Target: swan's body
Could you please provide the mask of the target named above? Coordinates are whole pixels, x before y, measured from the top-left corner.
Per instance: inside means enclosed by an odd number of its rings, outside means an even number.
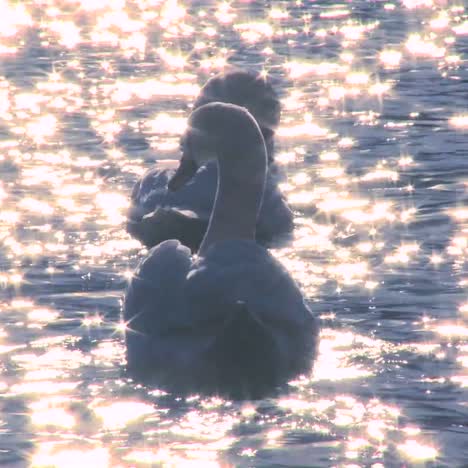
[[[176,240],[168,240],[153,248],[139,266],[130,283],[125,300],[124,317],[128,328],[126,335],[128,369],[136,376],[152,381],[163,388],[180,393],[200,392],[246,398],[262,396],[298,374],[310,369],[315,351],[318,327],[305,303],[298,287],[281,264],[265,249],[255,242],[256,219],[262,202],[267,162],[265,146],[259,129],[253,117],[244,109],[228,104],[212,103],[195,110],[189,121],[188,146],[178,170],[169,183],[171,190],[184,184],[208,155],[218,154],[219,178],[216,198],[209,224],[197,257],[192,257],[189,249]],[[249,170],[246,178],[242,171],[246,164]],[[237,191],[242,178],[242,191]]]
[[[136,183],[132,193],[127,225],[128,232],[149,247],[153,246],[166,239],[178,239],[196,252],[199,246],[207,227],[215,196],[217,183],[217,163],[211,162],[204,167],[200,167],[190,183],[177,192],[170,192],[167,187],[168,180],[173,176],[173,171],[157,167],[151,169]],[[278,126],[280,111],[279,102],[272,87],[257,75],[243,71],[233,71],[211,78],[202,89],[194,105],[195,109],[212,101],[230,102],[248,108],[259,124],[266,143],[269,158],[272,162],[274,129]],[[277,185],[277,169],[273,162],[268,172],[262,207],[258,217],[257,230],[257,240],[264,242],[271,241],[277,236],[290,232],[293,227],[293,215]]]
[[[168,191],[167,184],[174,174],[175,170],[153,168],[135,185],[132,195],[132,205],[130,209],[127,230],[145,245],[150,247],[168,239],[177,239],[194,251],[198,249],[208,225],[209,218],[216,194],[217,178],[217,163],[210,162],[205,166],[200,167],[194,178],[177,192]],[[263,243],[271,241],[277,236],[291,232],[293,225],[292,213],[277,185],[276,178],[268,172],[263,202],[257,221],[257,240]]]

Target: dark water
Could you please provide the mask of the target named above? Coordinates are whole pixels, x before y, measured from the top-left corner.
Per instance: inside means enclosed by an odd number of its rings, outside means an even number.
[[[0,0],[0,465],[13,467],[248,466],[381,467],[468,466],[468,300],[467,296],[468,200],[468,16],[462,1],[271,1],[51,0],[17,2]],[[122,229],[132,183],[158,159],[177,159],[178,139],[199,86],[228,63],[263,71],[271,77],[282,99],[283,111],[277,152],[288,177],[282,186],[296,214],[295,240],[273,249],[301,285],[322,325],[320,355],[313,373],[291,383],[291,392],[274,399],[239,403],[196,396],[186,400],[135,385],[124,378],[124,349],[119,314],[126,280],[145,250]]]

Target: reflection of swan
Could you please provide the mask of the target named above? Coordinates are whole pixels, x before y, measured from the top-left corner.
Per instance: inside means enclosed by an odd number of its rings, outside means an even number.
[[[300,373],[310,370],[316,347],[318,329],[316,320],[305,305],[301,292],[284,267],[265,249],[255,242],[255,225],[263,194],[267,162],[265,146],[260,130],[253,117],[244,108],[224,103],[210,103],[192,112],[184,144],[184,153],[178,171],[169,183],[170,189],[179,189],[208,158],[217,157],[220,175],[216,197],[208,228],[196,257],[191,257],[190,250],[175,240],[168,240],[153,248],[139,266],[130,282],[125,301],[124,316],[127,326],[126,337],[128,370],[134,375],[177,393],[198,392],[244,398],[261,396]]]
[[[149,171],[136,183],[132,194],[127,226],[128,232],[148,246],[153,246],[166,239],[176,238],[194,250],[198,248],[207,226],[216,191],[217,167],[215,161],[202,166],[190,182],[179,191],[172,193],[167,190],[167,184],[173,172],[167,169],[163,170],[157,166]],[[270,84],[257,74],[240,70],[232,70],[211,78],[202,89],[194,104],[195,108],[213,101],[229,102],[247,108],[256,119],[263,134],[270,159],[272,159],[274,130],[279,124],[280,106],[277,96]],[[290,232],[294,226],[292,213],[278,188],[275,176],[276,169],[273,164],[268,172],[262,208],[259,214],[257,229],[257,238],[261,241],[269,241],[278,235]]]

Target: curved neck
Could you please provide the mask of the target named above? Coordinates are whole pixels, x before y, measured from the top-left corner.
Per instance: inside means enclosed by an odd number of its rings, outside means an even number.
[[[224,240],[233,239],[255,240],[256,223],[262,201],[265,182],[267,162],[265,144],[260,139],[257,145],[236,142],[218,151],[218,182],[216,196],[208,227],[199,249],[199,254],[203,254],[213,243]]]

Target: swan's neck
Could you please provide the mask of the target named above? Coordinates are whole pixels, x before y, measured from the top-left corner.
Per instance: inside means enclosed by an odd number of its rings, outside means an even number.
[[[261,207],[265,182],[267,161],[265,147],[263,141],[257,145],[245,145],[241,143],[218,152],[218,182],[216,198],[206,233],[199,249],[199,253],[203,254],[213,243],[224,240],[233,239],[255,240],[255,235],[258,213]]]

